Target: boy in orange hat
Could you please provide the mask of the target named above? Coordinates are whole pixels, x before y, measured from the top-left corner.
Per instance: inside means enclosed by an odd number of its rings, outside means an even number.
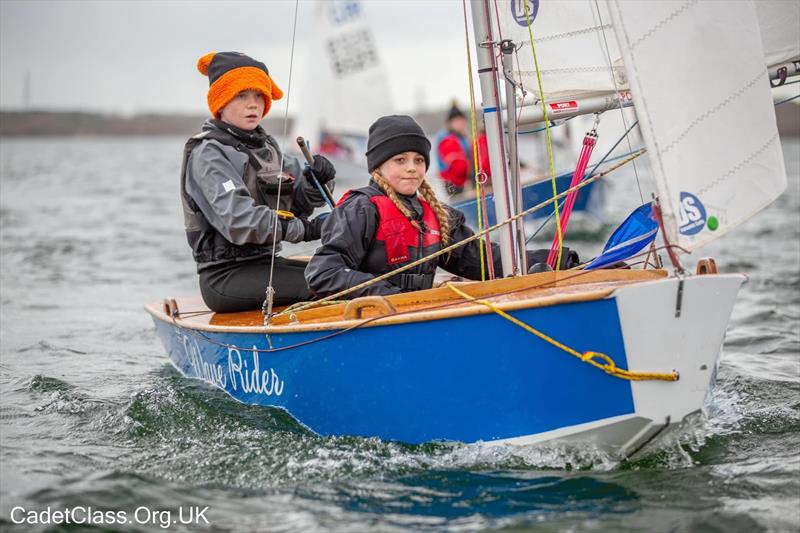
[[[281,98],[284,94],[271,77],[265,64],[239,52],[208,53],[197,62],[198,70],[209,78],[208,105],[212,117],[206,121],[200,133],[189,139],[185,145],[181,181],[181,189],[186,235],[197,265],[202,297],[210,309],[219,312],[232,312],[258,308],[263,304],[271,266],[276,305],[290,304],[310,297],[304,277],[305,264],[275,255],[280,249],[280,241],[295,242],[319,239],[322,219],[308,219],[315,208],[324,205],[324,197],[312,182],[309,168],[303,169],[298,159],[282,154],[277,143],[258,123],[270,110],[272,102]],[[320,183],[331,186],[336,173],[333,165],[322,156],[315,156],[311,169]]]

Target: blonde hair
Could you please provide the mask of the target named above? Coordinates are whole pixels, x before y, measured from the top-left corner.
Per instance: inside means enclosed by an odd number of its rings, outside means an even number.
[[[443,246],[448,246],[450,239],[450,232],[449,215],[443,204],[438,199],[433,189],[424,178],[418,190],[418,192],[422,197],[431,207],[439,223],[440,229],[440,239]],[[371,175],[374,181],[379,185],[386,195],[394,204],[398,209],[413,225],[418,226],[413,219],[413,215],[403,202],[399,199],[396,192],[386,180],[384,180],[379,170],[376,169]]]

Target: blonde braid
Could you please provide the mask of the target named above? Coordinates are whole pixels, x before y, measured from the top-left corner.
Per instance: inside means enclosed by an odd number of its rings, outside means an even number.
[[[438,199],[433,189],[424,178],[419,188],[419,192],[432,208],[440,226],[440,238],[443,246],[448,246],[450,239],[450,232],[449,215],[443,204]]]
[[[383,178],[379,170],[375,170],[371,175],[373,179],[383,190],[387,197],[389,197],[398,209],[407,219],[412,220],[413,216],[409,210],[397,196],[396,192]]]

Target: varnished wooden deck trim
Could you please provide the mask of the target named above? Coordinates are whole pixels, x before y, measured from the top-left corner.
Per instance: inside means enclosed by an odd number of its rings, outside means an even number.
[[[663,270],[603,270],[590,272],[571,271],[563,272],[547,272],[486,282],[470,282],[459,284],[460,288],[472,296],[491,301],[505,311],[595,300],[608,297],[618,288],[630,284],[663,279],[668,274]],[[323,331],[347,328],[377,316],[374,310],[366,309],[361,319],[346,320],[342,318],[345,304],[337,304],[303,311],[296,314],[297,322],[291,323],[289,314],[274,318],[269,327],[264,327],[261,310],[236,313],[198,315],[177,319],[176,323],[182,327],[204,331],[262,333],[272,334],[309,331]],[[438,320],[493,312],[485,306],[464,300],[445,286],[428,290],[394,295],[387,297],[398,313],[375,319],[363,327],[369,327],[423,321]],[[180,312],[186,313],[208,309],[197,299],[179,299],[178,303]],[[146,310],[160,320],[171,322],[160,304],[147,305]]]

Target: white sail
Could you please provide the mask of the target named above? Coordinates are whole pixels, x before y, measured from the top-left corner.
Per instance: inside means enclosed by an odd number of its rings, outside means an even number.
[[[568,96],[579,96],[601,93],[607,93],[627,88],[624,69],[621,64],[618,46],[611,31],[611,19],[605,3],[592,0],[503,0],[496,2],[498,12],[499,38],[510,39],[521,46],[516,54],[515,63],[515,79],[520,80],[528,93],[539,95],[530,40],[525,5],[527,5],[545,99],[551,101]]]
[[[773,66],[800,58],[800,3],[796,0],[759,0],[755,5],[758,18],[767,66]]]
[[[313,4],[313,13],[308,10],[301,10],[301,24],[310,26],[311,40],[307,65],[314,65],[300,75],[302,100],[295,106],[298,112],[294,134],[303,136],[310,140],[313,152],[319,147],[320,133],[325,132],[337,136],[344,141],[349,136],[365,138],[370,124],[378,117],[392,112],[393,107],[388,83],[368,20],[364,3],[357,0],[330,0]],[[363,146],[352,155],[357,158],[363,158]]]
[[[647,148],[662,205],[666,234],[671,243],[692,250],[720,236],[770,204],[786,187],[785,169],[755,7],[751,2],[607,0],[624,59],[641,129]]]

